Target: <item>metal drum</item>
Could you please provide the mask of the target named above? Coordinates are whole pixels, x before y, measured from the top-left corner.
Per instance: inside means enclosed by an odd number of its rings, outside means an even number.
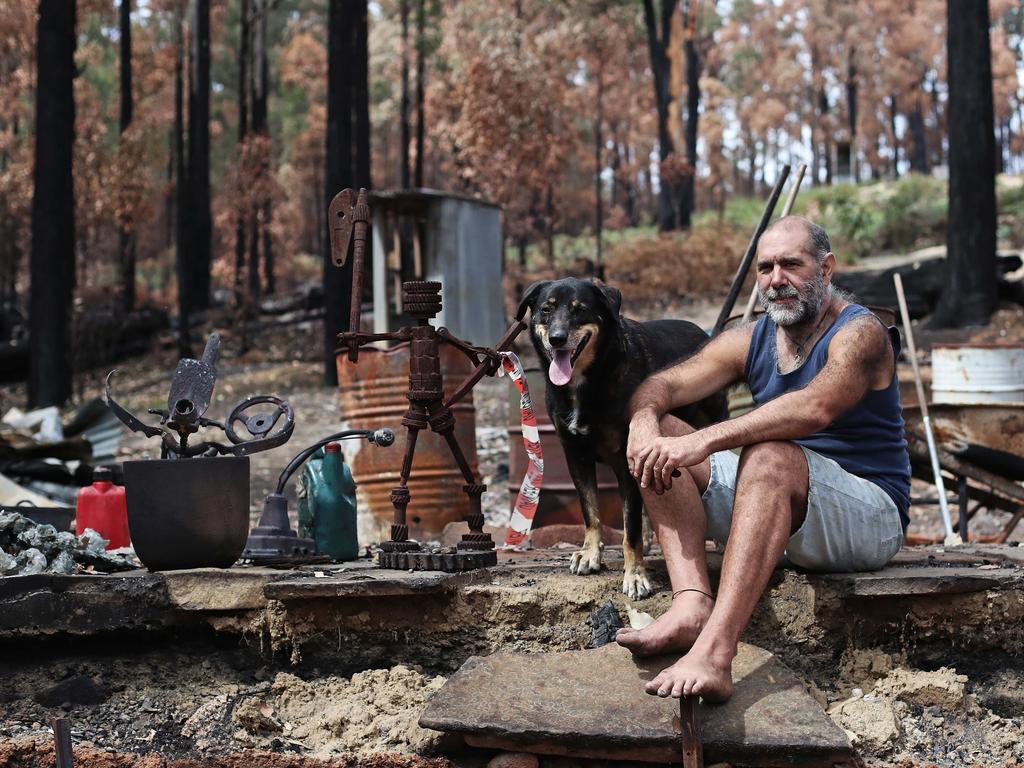
[[[545,400],[545,373],[531,366],[525,372],[537,420],[544,463],[544,476],[533,528],[556,524],[583,524],[579,497],[571,478],[560,441],[548,415]],[[510,508],[513,507],[528,465],[528,459],[522,439],[518,389],[511,385],[510,391],[508,432],[510,455],[508,492],[510,496]],[[621,529],[623,525],[622,504],[616,477],[609,466],[597,463],[598,500],[601,520],[604,524]]]
[[[379,450],[363,441],[346,441],[343,447],[356,484],[358,541],[367,543],[388,540],[394,512],[389,492],[398,483],[407,434],[401,423],[408,406],[409,344],[400,344],[386,351],[366,347],[360,351],[358,363],[353,364],[344,356],[338,356],[337,363],[343,428],[390,428],[396,431],[395,445],[387,450]],[[407,510],[410,539],[438,540],[446,524],[462,520],[469,512],[468,498],[462,490],[465,481],[444,439],[428,428],[419,433],[408,489],[412,498]],[[475,414],[472,393],[451,408],[456,418],[455,435],[473,471],[477,473]],[[448,344],[440,346],[441,367],[446,392],[451,393],[473,370],[468,359]]]
[[[1024,403],[1024,346],[1001,344],[935,344],[932,349],[932,403],[952,405]]]
[[[248,456],[165,460],[128,461],[123,464],[128,522],[132,544],[140,561],[152,571],[202,567],[230,567],[244,550],[249,528],[249,486],[250,468]]]

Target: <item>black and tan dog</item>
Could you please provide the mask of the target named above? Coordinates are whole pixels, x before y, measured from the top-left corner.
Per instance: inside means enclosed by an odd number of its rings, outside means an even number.
[[[646,597],[652,591],[645,571],[642,541],[642,501],[638,486],[627,469],[628,402],[637,386],[651,373],[696,353],[709,339],[694,323],[678,320],[638,322],[620,316],[621,291],[599,282],[569,278],[534,283],[525,290],[516,315],[523,317],[527,308],[531,309],[530,336],[546,372],[546,399],[549,415],[562,444],[571,476],[578,493],[587,530],[583,547],[571,557],[570,571],[579,575],[600,571],[603,547],[597,497],[596,462],[610,465],[617,477],[624,518],[624,592],[634,599]],[[725,393],[720,393],[673,413],[697,428],[727,417]]]

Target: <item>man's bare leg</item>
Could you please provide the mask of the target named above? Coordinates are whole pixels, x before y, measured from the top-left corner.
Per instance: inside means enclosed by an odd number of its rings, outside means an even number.
[[[641,489],[644,505],[653,524],[664,556],[673,592],[691,587],[711,594],[705,551],[706,517],[700,497],[710,481],[710,461],[706,460],[673,480],[672,487],[660,496],[651,487]],[[712,599],[696,592],[684,592],[673,600],[668,611],[643,630],[622,629],[616,636],[617,642],[640,656],[685,651],[693,644],[711,613]],[[678,436],[692,433],[694,429],[675,417],[667,415],[659,422],[663,436]]]
[[[739,465],[733,517],[720,580],[718,598],[710,617],[690,650],[677,662],[661,672],[645,686],[646,692],[663,696],[699,695],[710,701],[725,701],[732,693],[731,666],[740,637],[791,535],[802,523],[806,513],[808,482],[807,464],[802,450],[794,444],[785,442],[767,442],[744,449]]]

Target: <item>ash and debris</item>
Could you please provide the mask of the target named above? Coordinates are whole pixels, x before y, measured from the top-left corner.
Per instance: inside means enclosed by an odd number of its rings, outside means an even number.
[[[130,548],[105,551],[108,541],[90,527],[77,536],[67,531],[58,531],[53,525],[39,524],[16,512],[2,512],[0,516],[0,576],[29,575],[42,573],[61,574],[130,570],[139,567]]]
[[[51,717],[69,717],[76,750],[103,749],[120,753],[154,753],[166,756],[230,755],[249,748],[321,758],[333,755],[366,756],[380,752],[408,755],[437,753],[446,736],[416,725],[427,697],[442,686],[444,677],[427,675],[417,668],[403,665],[357,672],[347,677],[324,670],[308,670],[301,675],[278,671],[258,657],[247,653],[188,644],[175,650],[156,648],[133,656],[130,664],[118,663],[101,652],[21,665],[10,659],[0,665],[6,683],[0,694],[0,743],[47,737]]]

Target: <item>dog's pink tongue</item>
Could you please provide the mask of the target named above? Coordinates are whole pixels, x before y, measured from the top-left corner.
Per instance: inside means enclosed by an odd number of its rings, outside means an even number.
[[[571,352],[567,350],[557,350],[550,364],[548,373],[550,381],[557,386],[563,386],[570,381],[572,374]]]

